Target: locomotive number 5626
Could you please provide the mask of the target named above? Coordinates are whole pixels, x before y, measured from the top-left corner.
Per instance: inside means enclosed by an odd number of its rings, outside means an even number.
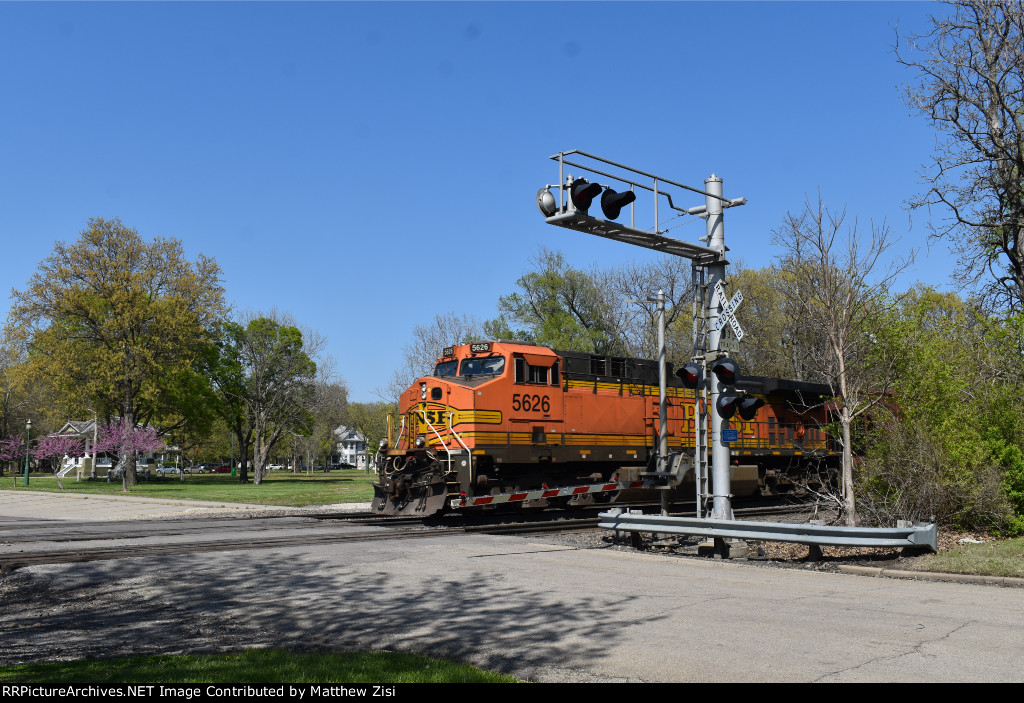
[[[513,394],[512,407],[513,411],[536,412],[542,412],[546,413],[550,412],[550,406],[549,395],[540,396],[536,394]]]

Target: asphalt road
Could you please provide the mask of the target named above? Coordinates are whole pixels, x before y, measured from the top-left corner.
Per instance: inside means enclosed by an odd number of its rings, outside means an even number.
[[[284,645],[416,651],[460,660],[542,682],[812,682],[1024,681],[1024,589],[880,578],[678,558],[606,548],[578,549],[541,539],[458,534],[412,540],[325,544],[260,550],[213,552],[22,568],[0,577],[0,664],[61,658]],[[244,520],[224,533],[244,533]]]

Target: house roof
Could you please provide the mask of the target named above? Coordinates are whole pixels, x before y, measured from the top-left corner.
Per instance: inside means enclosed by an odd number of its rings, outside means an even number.
[[[360,433],[353,428],[342,425],[334,430],[336,441],[343,441],[366,442],[366,438]]]
[[[89,420],[80,421],[69,421],[56,433],[60,435],[87,437],[91,438],[94,430],[95,420]]]

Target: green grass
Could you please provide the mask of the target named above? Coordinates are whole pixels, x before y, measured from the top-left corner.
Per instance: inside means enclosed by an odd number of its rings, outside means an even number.
[[[947,573],[970,574],[1003,577],[1024,577],[1024,538],[1010,539],[979,544],[964,544],[943,552],[922,557],[914,564],[917,570]]]
[[[28,664],[0,668],[0,684],[51,683],[72,684],[125,683],[211,683],[353,683],[380,684],[403,683],[513,683],[519,681],[513,677],[480,670],[473,667],[411,654],[383,652],[295,653],[281,650],[253,650],[234,654],[170,655]]]
[[[351,502],[370,502],[373,496],[372,483],[376,477],[359,470],[347,470],[324,473],[305,474],[277,471],[266,476],[260,486],[253,485],[251,472],[248,484],[240,484],[237,477],[229,474],[186,474],[184,482],[180,482],[178,477],[154,478],[129,487],[129,494],[146,497],[233,502],[296,507]],[[101,479],[94,481],[76,481],[73,474],[61,479],[66,494],[87,495],[124,495],[120,481],[109,483]],[[24,487],[22,477],[18,476],[18,487],[13,487],[13,479],[9,473],[0,478],[0,491],[30,491],[61,492],[54,477],[50,475],[30,475],[29,487]]]

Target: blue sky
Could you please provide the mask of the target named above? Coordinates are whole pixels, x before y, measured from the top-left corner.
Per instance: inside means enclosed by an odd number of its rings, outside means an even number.
[[[922,2],[589,2],[2,3],[0,7],[0,233],[3,289],[20,288],[58,240],[75,240],[90,217],[118,218],[147,236],[176,236],[191,254],[213,255],[223,269],[228,298],[237,309],[281,309],[324,334],[354,401],[369,401],[390,379],[413,327],[449,311],[493,318],[498,297],[511,291],[541,245],[560,251],[579,268],[654,257],[653,253],[544,224],[535,204],[536,189],[558,179],[552,154],[576,148],[699,188],[712,172],[724,178],[725,195],[749,200],[726,215],[726,238],[734,256],[753,268],[771,262],[770,231],[819,189],[827,203],[866,223],[886,219],[905,250],[923,249],[906,283],[948,284],[953,262],[944,243],[927,248],[926,213],[909,214],[903,203],[921,190],[918,172],[934,147],[935,131],[900,102],[900,86],[912,77],[892,55],[896,31],[921,31],[940,6]],[[703,221],[695,218],[671,234],[692,241],[703,234]]]

